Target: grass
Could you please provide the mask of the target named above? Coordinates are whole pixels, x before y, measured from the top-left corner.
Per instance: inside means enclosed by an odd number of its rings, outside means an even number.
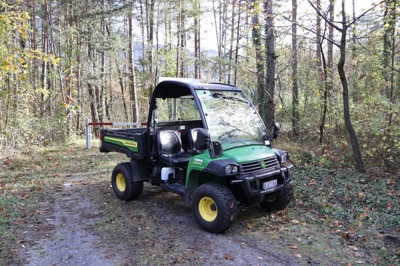
[[[0,265],[16,263],[17,254],[20,247],[31,240],[39,239],[53,229],[44,227],[29,238],[23,235],[24,229],[34,223],[45,224],[44,218],[52,212],[52,203],[63,196],[61,192],[65,182],[71,182],[71,176],[91,176],[83,181],[73,178],[74,185],[84,185],[90,187],[87,191],[87,196],[100,207],[99,218],[93,230],[104,237],[104,243],[113,254],[121,254],[120,244],[125,242],[133,260],[132,263],[157,265],[178,263],[201,264],[207,251],[204,247],[200,247],[186,238],[186,233],[198,230],[189,208],[183,207],[181,197],[171,193],[163,193],[147,185],[141,198],[133,203],[126,203],[115,199],[111,188],[107,185],[112,169],[116,164],[127,160],[126,156],[114,153],[102,154],[95,148],[89,151],[84,150],[84,141],[80,141],[59,146],[43,148],[33,148],[14,157],[2,158],[0,164]],[[239,215],[239,219],[230,231],[230,235],[239,235],[247,239],[242,245],[260,244],[266,239],[270,239],[283,249],[290,249],[300,264],[343,265],[365,264],[376,265],[399,265],[400,243],[400,208],[399,204],[400,188],[399,177],[383,175],[367,176],[345,169],[330,169],[309,165],[294,169],[292,178],[295,189],[295,199],[286,210],[277,213],[266,215],[256,207],[243,210]]]

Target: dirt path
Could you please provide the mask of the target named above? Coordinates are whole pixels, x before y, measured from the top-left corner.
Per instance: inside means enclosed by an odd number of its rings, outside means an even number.
[[[39,225],[43,231],[43,226],[52,228],[44,238],[36,239],[36,244],[32,246],[28,246],[21,254],[27,265],[114,265],[118,264],[118,258],[107,258],[107,250],[103,247],[102,236],[96,234],[91,230],[99,218],[96,212],[95,205],[85,196],[87,187],[83,186],[74,187],[72,183],[65,183],[63,189],[57,192],[61,195],[53,204],[52,212],[47,215],[45,219],[49,223],[46,225]],[[78,176],[74,181],[80,180]],[[33,226],[30,230],[36,230]]]
[[[89,181],[92,174],[74,174],[65,180],[64,184],[56,190],[56,196],[54,202],[45,204],[41,222],[28,226],[24,233],[26,241],[19,253],[19,263],[26,265],[152,265],[156,264],[167,265],[179,264],[206,265],[298,265],[292,253],[276,241],[271,241],[267,237],[261,241],[254,239],[250,236],[242,235],[235,226],[225,234],[221,235],[209,234],[199,229],[193,217],[189,208],[184,208],[179,198],[174,194],[163,192],[158,188],[146,186],[140,200],[126,203],[116,199],[106,181],[95,183]]]

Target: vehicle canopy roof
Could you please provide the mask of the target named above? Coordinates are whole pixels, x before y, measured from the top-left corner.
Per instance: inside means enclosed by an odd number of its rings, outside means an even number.
[[[179,98],[185,96],[191,95],[195,95],[194,90],[218,90],[237,91],[241,91],[240,89],[234,86],[225,84],[217,83],[201,83],[197,82],[193,83],[187,81],[173,80],[166,80],[159,83],[156,87],[153,92],[152,101],[153,103],[155,98]]]

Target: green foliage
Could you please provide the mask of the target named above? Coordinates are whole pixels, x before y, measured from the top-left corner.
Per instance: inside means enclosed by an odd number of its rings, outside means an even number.
[[[319,168],[308,168],[297,169],[294,173],[293,181],[297,186],[298,200],[301,200],[302,204],[305,209],[310,209],[317,210],[321,216],[325,217],[333,223],[338,220],[346,229],[355,228],[359,228],[361,234],[366,227],[373,228],[379,232],[393,233],[400,225],[398,218],[400,214],[400,205],[398,197],[398,182],[394,179],[388,179],[384,176],[377,176],[373,179],[369,179],[364,175],[350,171],[336,171]],[[305,212],[304,216],[309,216]]]
[[[263,10],[263,1],[254,1],[254,9],[244,4],[237,6],[228,1],[215,2],[215,10],[197,0],[182,4],[179,9],[171,0],[154,2],[154,12],[142,1],[124,4],[119,1],[96,2],[89,6],[88,2],[73,0],[69,5],[62,1],[35,2],[36,7],[21,1],[14,1],[12,6],[4,2],[0,3],[0,130],[1,144],[16,147],[23,145],[40,145],[82,134],[83,122],[86,117],[103,120],[124,121],[132,117],[131,87],[128,70],[129,62],[127,53],[129,36],[127,22],[128,16],[133,16],[135,84],[141,122],[147,120],[148,102],[159,76],[175,76],[194,77],[194,63],[200,63],[201,77],[203,81],[234,82],[257,104],[257,79],[257,69],[256,50],[252,41],[252,29],[245,18]],[[346,72],[349,78],[351,115],[366,163],[371,169],[380,168],[393,172],[399,171],[400,146],[399,103],[397,46],[392,47],[391,43],[397,44],[398,26],[396,22],[398,1],[386,1],[381,13],[368,13],[364,20],[355,22],[355,33],[359,35],[355,44],[347,52]],[[300,135],[296,144],[307,148],[292,155],[302,164],[335,167],[349,167],[353,165],[352,154],[343,120],[342,92],[336,66],[328,76],[328,83],[333,83],[328,92],[328,109],[321,145],[319,144],[324,92],[325,88],[323,77],[317,66],[321,59],[316,57],[314,35],[298,36],[298,62],[299,108],[300,118],[298,122]],[[275,49],[277,68],[275,101],[276,111],[276,121],[283,125],[282,131],[291,136],[292,75],[291,71],[292,55],[285,26],[289,12],[284,5],[277,4],[274,20],[277,24]],[[200,19],[201,29],[201,58],[195,58],[193,53],[195,25],[193,19]],[[219,47],[210,47],[211,39],[215,39],[215,30],[221,34]],[[261,36],[256,40],[265,43],[264,21],[260,19]],[[394,72],[387,64],[394,47]],[[240,21],[231,22],[232,13],[237,20],[239,7],[241,11]],[[327,41],[323,40],[322,50],[327,56]],[[236,55],[236,38],[238,38],[237,63],[233,60]],[[300,16],[300,24],[311,14],[307,11],[306,17]],[[335,51],[333,61],[336,65],[338,55]],[[394,90],[391,98],[388,92],[392,85]],[[184,24],[177,21],[182,16]],[[90,84],[92,89],[91,96],[88,89]],[[153,43],[147,43],[152,36]],[[230,36],[232,28],[235,36]],[[238,76],[234,80],[234,70]],[[393,74],[393,84],[389,78]]]

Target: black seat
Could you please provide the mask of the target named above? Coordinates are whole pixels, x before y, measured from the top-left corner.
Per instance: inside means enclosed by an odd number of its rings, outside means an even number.
[[[182,152],[182,146],[180,138],[176,131],[170,130],[166,130],[157,132],[158,153],[160,157],[160,161],[164,164],[174,167],[178,167],[187,166],[189,161],[193,154]]]
[[[196,136],[198,136],[198,132],[200,131],[204,132],[206,130],[202,128],[193,128],[189,130],[189,148],[191,153],[194,154],[199,154],[203,152],[207,149],[207,144],[204,139],[200,139]]]

